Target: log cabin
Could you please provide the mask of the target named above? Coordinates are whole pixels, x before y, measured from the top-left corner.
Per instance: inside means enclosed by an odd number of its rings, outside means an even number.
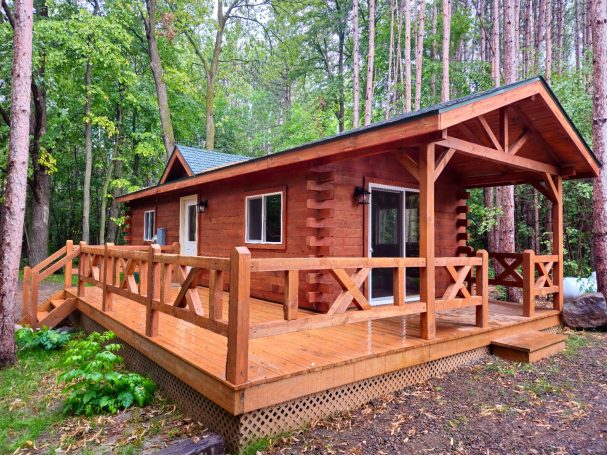
[[[271,155],[248,157],[176,145],[158,184],[117,198],[129,213],[125,235],[128,245],[74,245],[72,241],[40,265],[25,270],[24,321],[34,326],[56,324],[68,315],[87,330],[113,329],[123,341],[130,364],[153,377],[185,410],[223,434],[230,448],[240,447],[255,438],[293,429],[308,420],[358,406],[369,399],[454,368],[493,352],[511,360],[534,361],[563,349],[563,339],[558,332],[563,302],[563,179],[596,178],[601,166],[544,80],[538,77],[440,104]],[[530,184],[552,203],[552,253],[473,250],[467,243],[469,188]],[[65,290],[39,304],[37,283],[61,268],[66,272]],[[489,285],[521,288],[521,302],[503,302],[490,299]],[[72,261],[78,260],[78,287],[71,287]]]

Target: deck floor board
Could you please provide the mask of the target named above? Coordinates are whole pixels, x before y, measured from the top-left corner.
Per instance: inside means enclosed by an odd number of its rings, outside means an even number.
[[[441,311],[437,315],[436,339],[429,342],[420,338],[419,316],[416,315],[364,322],[286,334],[251,340],[249,358],[249,385],[259,384],[269,380],[283,379],[298,374],[344,364],[357,359],[373,357],[423,346],[445,340],[456,340],[485,331],[519,324],[530,319],[521,316],[521,306],[492,302],[490,306],[490,327],[486,329],[477,328],[474,324],[475,317],[474,308]],[[224,381],[227,346],[226,338],[165,314],[160,314],[159,335],[153,339],[155,343],[204,372]],[[141,335],[145,328],[145,307],[122,296],[114,295],[113,311],[106,312],[107,315]],[[283,314],[282,305],[258,299],[251,299],[251,323],[282,319]],[[101,288],[87,287],[82,300],[99,311],[101,307]],[[208,288],[200,287],[198,291],[206,311],[208,311]],[[537,318],[558,314],[553,310],[537,309]],[[228,319],[228,294],[224,293],[223,315]],[[174,298],[178,288],[171,288],[171,293]],[[302,315],[310,312],[300,311]]]

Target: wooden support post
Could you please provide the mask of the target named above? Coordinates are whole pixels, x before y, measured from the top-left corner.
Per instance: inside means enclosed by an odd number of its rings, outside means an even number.
[[[231,252],[230,261],[230,287],[228,333],[226,372],[226,380],[235,385],[240,385],[248,381],[249,322],[250,286],[251,258],[249,250],[245,247],[237,247]]]
[[[297,319],[298,308],[299,278],[299,272],[296,270],[287,270],[284,274],[284,303],[283,308],[285,320],[292,320]]]
[[[426,303],[426,312],[420,314],[420,325],[421,339],[433,339],[436,333],[435,320],[435,237],[434,214],[434,179],[435,145],[431,143],[420,149],[419,167],[420,209],[420,220],[419,224],[420,236],[420,256],[426,258],[426,267],[420,269],[420,300]]]
[[[77,293],[78,297],[83,297],[85,290],[85,284],[83,279],[86,269],[85,265],[86,259],[85,260],[86,255],[82,252],[83,247],[86,247],[86,242],[82,241],[79,244],[80,248],[78,268],[78,284]]]
[[[30,287],[29,308],[28,313],[31,317],[31,327],[36,329],[38,321],[37,314],[38,306],[38,302],[39,294],[38,296],[39,286],[39,276],[38,272],[33,268],[30,273]]]
[[[476,307],[476,326],[483,328],[487,328],[489,324],[488,319],[488,315],[489,307],[488,303],[489,293],[489,285],[488,262],[489,262],[488,253],[486,250],[478,250],[476,256],[482,259],[482,265],[477,267],[476,276],[476,295],[481,297],[482,301],[482,304]]]
[[[209,281],[209,318],[217,321],[223,319],[223,294],[224,278],[223,271],[214,270],[210,270]]]
[[[26,324],[32,325],[32,315],[28,312],[30,311],[31,285],[31,268],[28,266],[24,267],[22,286],[22,317]]]
[[[154,258],[155,254],[159,253],[160,249],[159,245],[154,244],[149,245],[147,263],[146,267],[141,267],[140,273],[145,268],[147,272],[146,316],[146,336],[153,337],[158,335],[159,315],[159,311],[153,308],[154,299],[158,297],[159,293],[159,289],[157,289],[155,276],[158,272],[157,268],[158,264],[154,262]]]
[[[556,201],[553,205],[552,210],[553,238],[552,248],[553,254],[558,256],[558,260],[553,267],[553,285],[558,286],[559,290],[553,294],[553,309],[563,311],[563,221],[563,184],[561,176],[554,176],[553,180],[556,191]]]
[[[72,287],[72,269],[73,265],[72,264],[73,260],[68,260],[64,268],[64,286],[66,289]],[[66,256],[70,255],[73,251],[73,240],[66,240]]]
[[[109,285],[112,279],[113,271],[113,266],[114,258],[108,258],[108,250],[115,245],[112,243],[106,243],[104,247],[103,268],[102,283],[103,281],[102,309],[102,311],[112,311],[113,299],[113,295],[109,289]]]
[[[405,304],[405,271],[404,267],[397,267],[393,269],[393,287],[394,305],[401,306]]]
[[[535,252],[532,250],[525,250],[523,253],[522,270],[523,268],[523,316],[528,317],[533,317],[535,312]]]

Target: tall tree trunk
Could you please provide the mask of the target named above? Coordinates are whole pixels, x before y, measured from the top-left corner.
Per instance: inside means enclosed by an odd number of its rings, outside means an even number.
[[[402,48],[402,22],[404,14],[404,0],[396,0],[397,22],[397,36],[396,59],[396,63],[394,67],[393,74],[394,98],[394,103],[396,106],[397,101],[401,99],[401,90],[399,90],[399,80],[402,87],[403,79]]]
[[[360,52],[359,45],[359,4],[358,0],[353,0],[353,128],[358,128],[360,121],[359,117],[360,109],[359,105],[360,89],[360,65],[359,56]]]
[[[157,97],[159,113],[162,130],[162,137],[165,148],[167,161],[172,152],[174,144],[174,136],[168,100],[167,88],[164,79],[164,73],[162,64],[158,50],[155,32],[156,24],[156,0],[146,0],[147,18],[142,16],[148,44],[148,51],[150,59],[150,65],[155,85]]]
[[[574,0],[574,46],[575,62],[575,66],[576,72],[580,73],[579,72],[581,68],[580,42],[580,15],[579,0]]]
[[[410,0],[404,0],[405,16],[405,50],[404,48],[405,56],[405,101],[404,112],[411,112],[412,96],[412,82],[411,59],[411,5]]]
[[[492,20],[493,18],[492,33],[492,75],[493,83],[495,87],[499,87],[501,78],[500,75],[500,42],[499,38],[500,34],[499,23],[499,0],[493,0],[493,13]]]
[[[108,161],[102,191],[102,195],[100,207],[99,239],[99,243],[103,244],[109,241],[113,243],[113,237],[109,236],[106,238],[107,205],[109,193],[108,193],[113,173],[116,167],[115,164],[119,158],[120,148],[122,144],[122,107],[119,102],[117,106],[116,118],[117,132],[112,153]]]
[[[0,367],[14,364],[16,360],[14,334],[16,296],[25,212],[28,160],[29,125],[32,75],[32,47],[33,7],[32,0],[14,0],[14,23],[11,110],[11,125],[9,135],[9,145],[4,206],[0,220]]]
[[[504,0],[504,77],[507,84],[517,81],[518,57],[515,40],[518,38],[516,31],[516,18],[515,13],[518,9],[515,4],[520,0]],[[499,221],[499,244],[500,252],[515,252],[515,221],[514,198],[514,187],[511,185],[502,187],[499,192],[499,204],[502,209],[502,215]],[[507,297],[509,301],[518,300],[518,290],[510,287],[507,290]]]
[[[551,83],[552,67],[552,5],[550,0],[547,0],[545,15],[546,15],[545,20],[545,78],[548,83]]]
[[[425,8],[425,0],[420,0],[419,3],[418,26],[416,45],[416,55],[415,59],[416,79],[415,100],[414,109],[419,111],[421,103],[421,97],[423,69],[424,32]]]
[[[437,41],[438,19],[438,10],[437,3],[435,0],[432,4],[432,35],[431,58],[433,69],[436,61],[437,53]],[[431,82],[430,82],[432,98],[435,100],[437,91],[436,86],[437,79],[436,75],[436,71],[432,71]]]
[[[85,168],[83,188],[82,227],[82,240],[90,244],[90,193],[92,170],[93,161],[92,148],[92,136],[91,109],[92,63],[89,61],[86,66],[85,77],[85,87],[86,97],[84,118],[85,116]]]
[[[449,100],[450,96],[450,83],[449,79],[450,59],[450,38],[451,16],[451,0],[442,0],[443,25],[442,54],[442,75],[441,98],[442,102]]]
[[[217,27],[214,46],[212,59],[206,71],[206,78],[207,82],[205,102],[206,110],[206,134],[205,147],[210,150],[215,149],[215,140],[216,128],[214,115],[215,111],[214,106],[214,102],[216,94],[216,80],[219,64],[219,60],[222,49],[223,34],[227,18],[223,13],[223,7],[222,0],[217,0]]]
[[[593,150],[599,161],[604,162],[607,157],[607,26],[607,0],[592,0],[592,13],[588,19],[592,22],[593,62],[594,95],[593,106]],[[605,221],[607,217],[607,172],[603,168],[598,178],[594,180],[593,197],[593,234],[592,239],[594,263],[597,274],[597,283],[599,291],[607,296],[607,225]]]
[[[345,42],[346,17],[346,13],[342,13],[340,19],[340,27],[338,35],[338,66],[337,70],[338,86],[338,124],[339,132],[343,132],[345,128],[345,102],[344,79]],[[339,2],[336,2],[336,6],[339,11]]]
[[[390,118],[391,103],[392,95],[392,73],[394,41],[394,17],[395,7],[394,0],[390,0],[390,24],[389,47],[388,66],[387,85],[386,106],[385,117],[386,119]]]
[[[49,241],[50,215],[51,183],[51,177],[42,160],[42,146],[41,142],[47,130],[46,97],[44,85],[45,66],[44,59],[42,59],[39,74],[41,81],[38,85],[34,81],[31,85],[33,106],[32,136],[31,155],[32,169],[30,205],[30,223],[28,235],[28,262],[31,267],[48,257]]]
[[[365,101],[365,125],[370,124],[372,119],[373,99],[373,82],[374,66],[375,48],[374,44],[375,34],[375,0],[369,0],[369,33],[368,44],[367,79]]]
[[[546,13],[547,5],[550,0],[539,0],[538,15],[537,26],[537,30],[535,48],[534,70],[539,74],[540,68],[540,59],[541,53],[540,51],[542,43],[545,37],[544,29],[546,28]]]

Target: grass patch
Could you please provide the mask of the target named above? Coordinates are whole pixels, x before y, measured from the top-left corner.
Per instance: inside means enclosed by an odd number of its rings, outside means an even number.
[[[541,377],[532,382],[526,382],[524,385],[524,390],[538,397],[548,394],[559,394],[563,392],[564,388],[559,386],[552,385],[545,377]]]
[[[21,447],[27,447],[33,445],[37,437],[52,425],[65,419],[58,398],[61,394],[56,379],[59,372],[57,367],[62,357],[61,351],[46,351],[34,350],[19,352],[17,365],[0,370],[0,453],[11,453]]]
[[[506,376],[516,376],[520,372],[533,372],[535,368],[534,364],[511,362],[505,361],[500,359],[496,359],[496,360],[486,365],[485,368],[486,371],[500,374]]]
[[[570,331],[567,338],[566,343],[566,348],[564,353],[568,358],[572,358],[578,355],[581,350],[591,345],[592,341],[591,337],[585,332]]]

